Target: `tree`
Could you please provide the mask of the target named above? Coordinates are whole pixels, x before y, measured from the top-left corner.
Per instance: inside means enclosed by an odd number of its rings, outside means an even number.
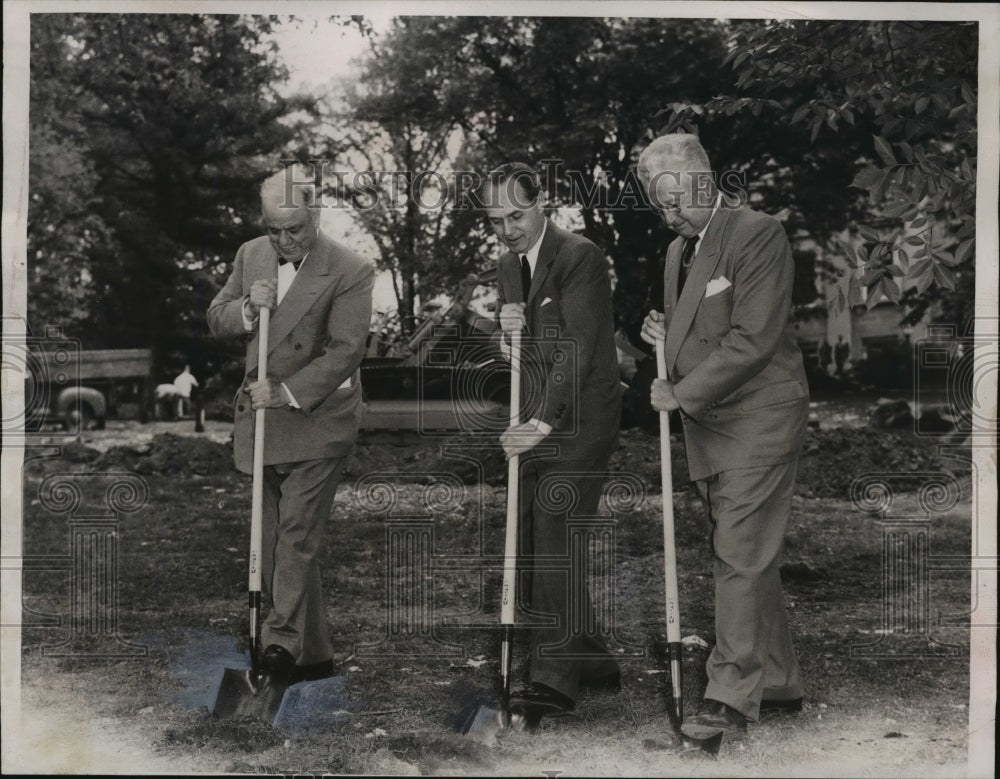
[[[441,138],[457,127],[463,131],[465,161],[477,165],[468,172],[479,175],[502,161],[517,159],[542,166],[552,206],[575,209],[585,233],[612,258],[616,279],[616,310],[622,323],[638,331],[650,286],[660,274],[659,262],[670,234],[645,207],[644,196],[633,173],[635,150],[653,135],[656,114],[668,99],[707,100],[727,78],[717,69],[724,56],[724,26],[713,20],[623,19],[536,17],[408,17],[397,19],[383,46],[377,49],[363,82],[386,85],[378,93],[390,96],[392,108],[377,115],[380,126],[439,128],[428,137]],[[492,245],[480,217],[453,208],[446,223],[455,227],[450,236],[438,236],[437,255],[460,260],[452,266],[457,277],[479,264],[483,246]],[[391,226],[369,224],[369,230],[385,230]]]
[[[29,249],[34,275],[28,303],[33,322],[61,324],[91,347],[151,347],[154,354],[154,371],[166,371],[186,362],[205,371],[222,361],[230,349],[209,340],[203,314],[239,243],[257,234],[257,184],[274,165],[296,130],[284,120],[305,101],[282,99],[275,89],[287,76],[267,38],[276,21],[267,17],[146,14],[32,14],[31,172],[32,194],[29,216]],[[56,287],[74,290],[67,300],[45,292]]]
[[[966,294],[974,274],[976,138],[977,25],[963,22],[825,21],[738,22],[730,36],[728,61],[737,75],[737,90],[702,105],[675,109],[665,129],[669,131],[692,119],[692,113],[737,115],[751,112],[786,129],[796,129],[815,151],[837,144],[851,154],[846,166],[821,170],[834,173],[835,188],[826,176],[819,179],[839,201],[850,191],[842,186],[844,173],[850,176],[850,187],[866,191],[866,199],[849,194],[854,201],[839,224],[829,224],[819,238],[827,242],[837,231],[849,227],[857,238],[838,247],[848,266],[829,305],[834,311],[863,302],[870,308],[884,299],[907,306],[909,321],[916,321],[937,304],[965,321],[971,314],[971,297]],[[816,179],[792,175],[794,189],[814,190]]]

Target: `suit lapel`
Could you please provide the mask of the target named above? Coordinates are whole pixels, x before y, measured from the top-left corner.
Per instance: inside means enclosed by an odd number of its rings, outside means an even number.
[[[268,354],[272,353],[278,345],[291,331],[331,281],[332,252],[322,233],[319,239],[300,268],[277,308],[272,312],[268,334]],[[278,264],[276,253],[262,264],[260,275],[255,278],[276,278]],[[249,372],[257,367],[257,338],[256,334],[250,346],[252,357],[248,359],[247,370]]]
[[[713,217],[690,270],[683,290],[678,299],[677,290],[680,258],[683,240],[676,241],[671,246],[674,250],[669,253],[665,280],[667,304],[674,304],[673,314],[670,320],[664,350],[664,356],[668,373],[672,372],[677,356],[690,328],[699,305],[704,295],[707,284],[712,277],[720,261],[722,240],[731,212],[722,205]]]
[[[536,266],[532,275],[531,289],[527,295],[526,308],[531,304],[546,278],[556,255],[560,239],[557,233],[557,228],[549,221],[545,229],[545,233],[539,251]]]

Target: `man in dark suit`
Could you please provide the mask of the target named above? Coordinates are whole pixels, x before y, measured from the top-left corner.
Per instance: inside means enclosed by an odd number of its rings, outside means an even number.
[[[663,338],[668,379],[653,382],[651,404],[659,411],[681,410],[690,473],[709,518],[714,557],[716,643],[707,662],[708,684],[700,711],[684,720],[682,730],[693,738],[744,731],[747,719],[757,720],[763,710],[799,711],[804,690],[786,619],[779,570],[783,541],[789,519],[796,468],[808,418],[808,392],[801,353],[796,343],[791,310],[793,267],[790,245],[779,221],[744,207],[727,204],[716,188],[707,156],[696,136],[675,134],[657,138],[641,154],[637,168],[653,205],[678,237],[668,248],[665,276],[664,314],[652,310],[643,323],[643,338],[653,344]]]
[[[485,211],[496,234],[509,250],[499,261],[497,315],[505,344],[514,330],[522,330],[522,422],[508,429],[500,438],[507,456],[536,452],[522,460],[519,537],[522,580],[519,598],[531,621],[529,686],[511,695],[511,709],[535,716],[572,711],[581,687],[620,688],[619,668],[602,641],[587,586],[585,551],[570,538],[570,517],[595,515],[611,451],[617,446],[621,391],[614,339],[608,261],[596,245],[549,222],[544,215],[538,178],[528,165],[510,162],[490,173],[483,191]]]
[[[255,410],[265,408],[265,427],[262,580],[272,605],[262,627],[262,664],[267,671],[297,681],[333,675],[333,649],[325,614],[319,554],[339,479],[357,435],[362,410],[359,368],[370,324],[374,265],[321,233],[318,224],[319,214],[314,188],[305,183],[304,171],[295,166],[270,177],[261,186],[262,222],[267,234],[239,247],[229,280],[208,308],[208,324],[215,337],[246,338],[246,380],[235,398],[234,445],[237,468],[252,473]],[[257,379],[258,325],[260,308],[273,309],[269,327],[267,379]]]

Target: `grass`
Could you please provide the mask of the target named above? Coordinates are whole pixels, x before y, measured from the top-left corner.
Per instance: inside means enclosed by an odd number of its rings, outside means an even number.
[[[899,495],[891,515],[921,521],[929,546],[926,588],[921,589],[920,560],[903,569],[902,589],[882,582],[883,549],[894,549],[889,524],[840,500],[796,498],[787,544],[786,597],[809,697],[803,713],[751,726],[748,739],[725,744],[717,759],[683,749],[666,718],[667,676],[658,660],[664,643],[660,495],[647,493],[609,521],[614,552],[593,570],[595,598],[615,619],[608,636],[622,659],[624,691],[581,698],[576,717],[545,723],[537,734],[505,732],[491,745],[458,735],[450,726],[470,690],[490,691],[496,673],[499,570],[482,571],[477,555],[502,548],[505,497],[503,488],[469,486],[435,494],[414,478],[396,484],[393,516],[374,511],[343,484],[329,528],[324,582],[335,650],[347,677],[346,695],[359,705],[351,715],[319,732],[294,736],[260,723],[219,721],[171,702],[179,683],[170,676],[170,659],[185,629],[201,629],[235,637],[244,634],[249,480],[233,472],[210,477],[182,474],[145,476],[150,495],[144,509],[121,516],[117,526],[119,634],[134,643],[153,635],[174,636],[136,660],[51,659],[43,652],[67,633],[66,625],[24,628],[24,688],[52,686],[79,691],[100,714],[129,722],[149,745],[164,754],[197,754],[220,770],[237,772],[515,774],[554,770],[579,774],[672,775],[809,775],[809,767],[824,775],[946,775],[964,772],[968,690],[968,565],[954,565],[970,554],[970,509],[967,491],[949,510],[927,516],[914,494]],[[713,642],[711,562],[698,507],[690,490],[675,494],[683,635]],[[46,474],[74,468],[49,460],[25,471],[25,558],[67,554],[70,535],[66,516],[52,513],[36,497]],[[25,570],[24,606],[40,615],[66,616],[71,593],[66,570]],[[433,536],[434,570],[415,567],[390,552],[390,527]],[[905,632],[885,634],[887,609],[897,600],[920,594],[932,621]],[[700,698],[708,649],[691,646],[685,650],[684,696],[690,707]],[[75,466],[84,503],[100,504],[109,477]],[[522,669],[525,640],[515,642],[515,669]],[[595,552],[611,541],[591,541]]]

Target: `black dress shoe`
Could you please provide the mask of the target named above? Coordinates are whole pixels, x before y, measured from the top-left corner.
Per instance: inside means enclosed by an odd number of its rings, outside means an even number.
[[[760,704],[760,714],[763,715],[775,713],[780,714],[792,714],[802,712],[803,698],[799,698],[775,700],[767,699],[762,700]]]
[[[296,665],[291,669],[290,678],[290,684],[306,681],[315,681],[331,677],[335,675],[335,667],[332,658],[328,660],[316,663],[305,665]]]
[[[277,677],[290,677],[295,664],[295,660],[292,654],[285,648],[277,644],[273,644],[266,647],[263,652],[260,659],[262,669],[266,672]]]
[[[530,721],[539,718],[544,715],[554,716],[572,713],[575,708],[575,702],[561,693],[543,684],[537,683],[531,683],[527,688],[511,693],[509,706],[511,713],[521,715]]]
[[[704,740],[720,734],[731,736],[744,734],[746,730],[746,717],[738,711],[722,702],[707,698],[703,702],[697,714],[685,718],[681,727],[681,732],[690,738],[698,740]]]

